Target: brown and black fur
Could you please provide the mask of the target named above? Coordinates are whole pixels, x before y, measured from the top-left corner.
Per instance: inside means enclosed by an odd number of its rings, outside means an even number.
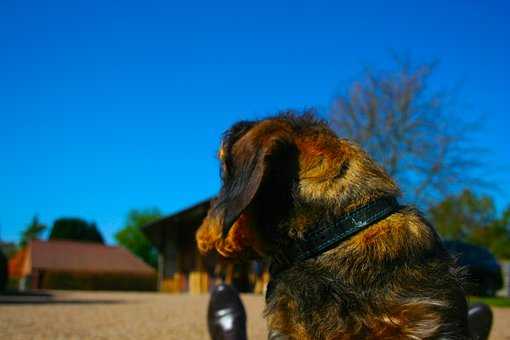
[[[292,339],[467,339],[467,307],[457,268],[443,247],[433,227],[414,208],[403,208],[367,228],[319,256],[294,265],[278,275],[267,302],[266,315],[270,329],[279,331]],[[223,186],[196,236],[199,249],[204,253],[215,249],[224,256],[243,257],[254,253],[269,259],[283,247],[302,237],[305,232],[321,221],[333,221],[344,214],[381,196],[399,196],[399,189],[394,182],[359,146],[336,136],[327,125],[308,113],[300,115],[291,112],[263,120],[237,123],[225,134],[220,151]]]

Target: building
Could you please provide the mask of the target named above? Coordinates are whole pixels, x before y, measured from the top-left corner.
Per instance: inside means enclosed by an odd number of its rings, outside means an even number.
[[[9,262],[9,277],[18,280],[19,289],[74,289],[107,290],[152,290],[156,288],[156,271],[126,249],[118,246],[111,246],[95,243],[64,240],[55,240],[47,241],[33,240],[24,248],[14,255]]]
[[[262,292],[268,277],[260,264],[254,262],[242,263],[234,263],[214,253],[203,257],[198,251],[195,240],[195,233],[206,215],[210,205],[210,200],[205,200],[188,208],[144,226],[142,230],[147,237],[157,249],[159,254],[158,269],[160,290],[170,292],[182,292],[203,293],[209,291],[211,286],[221,281],[234,285],[241,291],[247,291]]]
[[[501,260],[500,262],[501,268],[502,266],[503,285],[502,289],[500,291],[499,290],[497,295],[502,296],[510,297],[510,261]]]

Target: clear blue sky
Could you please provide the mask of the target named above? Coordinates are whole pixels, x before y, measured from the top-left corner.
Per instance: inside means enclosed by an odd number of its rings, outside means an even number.
[[[495,194],[500,209],[510,203],[509,99],[510,80],[510,8],[507,1],[425,1],[367,1],[253,2],[139,1],[40,1],[2,0],[0,4],[0,213],[1,239],[14,241],[35,213],[48,225],[60,216],[77,216],[96,222],[110,244],[131,208],[159,207],[165,214],[173,212],[214,194],[219,186],[216,152],[220,134],[236,120],[263,116],[281,109],[314,106],[324,109],[330,105],[332,98],[358,76],[364,65],[385,66],[390,62],[389,50],[410,54],[416,61],[441,60],[434,86],[447,87],[462,83],[461,99],[467,116],[483,113],[486,118],[485,129],[475,142],[488,150],[486,177],[500,184]]]

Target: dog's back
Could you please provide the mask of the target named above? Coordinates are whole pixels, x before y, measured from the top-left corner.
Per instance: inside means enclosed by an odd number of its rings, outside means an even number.
[[[270,326],[297,339],[427,339],[431,338],[468,339],[466,299],[462,287],[462,273],[447,254],[434,231],[414,209],[404,209],[397,213],[361,232],[343,244],[325,253],[313,261],[298,264],[282,273],[276,278],[266,310]]]
[[[282,256],[287,264],[273,271],[267,299],[266,314],[270,328],[295,339],[415,339],[438,338],[463,339],[467,337],[466,304],[459,271],[444,249],[434,229],[414,209],[399,207],[394,203],[401,193],[394,181],[359,146],[337,137],[324,123],[310,115],[287,114],[263,120],[237,123],[225,135],[220,152],[223,186],[197,234],[197,244],[202,253],[214,249],[228,257],[240,257],[254,252],[278,265]]]

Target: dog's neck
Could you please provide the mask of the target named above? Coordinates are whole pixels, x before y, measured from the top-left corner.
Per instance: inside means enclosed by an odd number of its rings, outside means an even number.
[[[395,197],[389,196],[384,196],[375,199],[354,209],[331,221],[319,221],[314,225],[298,239],[294,240],[286,247],[275,250],[271,259],[271,273],[274,277],[280,272],[295,264],[317,256],[341,243],[353,235],[397,211],[400,207]]]

